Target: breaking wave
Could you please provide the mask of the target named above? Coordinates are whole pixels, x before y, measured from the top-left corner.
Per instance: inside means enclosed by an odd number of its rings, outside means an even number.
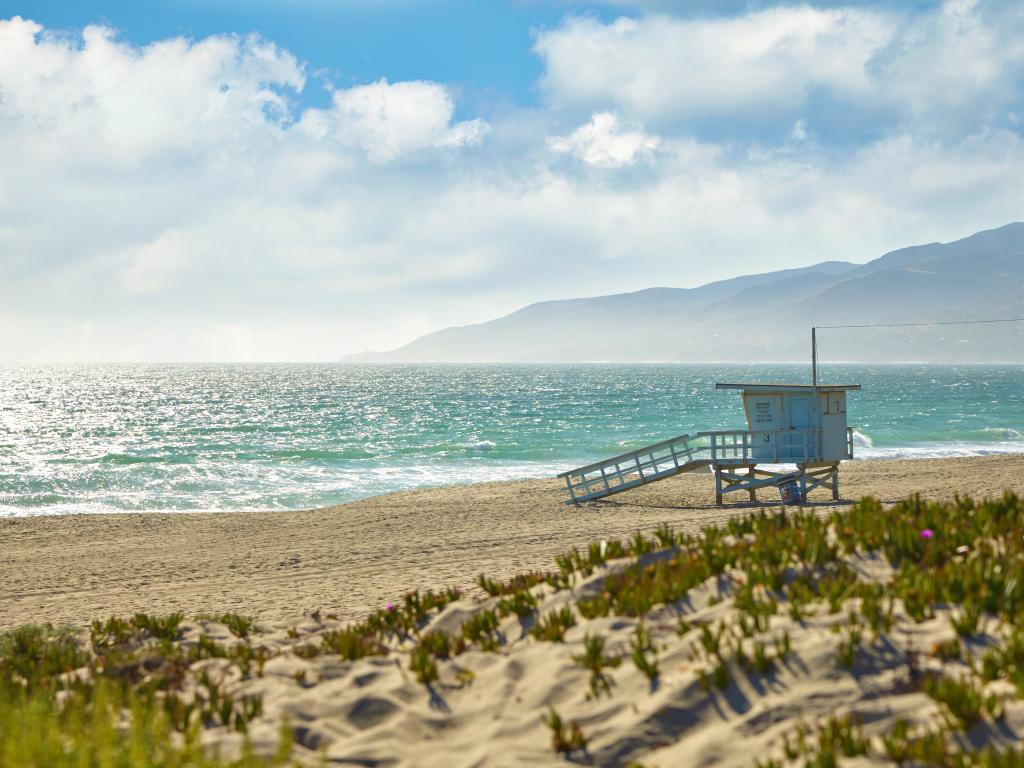
[[[858,430],[854,429],[853,432],[853,443],[855,448],[859,448],[874,449],[874,443],[870,436]]]

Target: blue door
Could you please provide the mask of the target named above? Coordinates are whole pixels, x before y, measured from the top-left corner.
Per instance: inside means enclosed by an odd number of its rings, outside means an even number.
[[[789,398],[788,419],[788,426],[790,430],[788,437],[790,450],[786,452],[789,457],[798,460],[805,460],[812,457],[815,452],[812,438],[808,435],[805,449],[805,432],[801,431],[808,429],[811,425],[811,397],[804,395],[794,395]]]

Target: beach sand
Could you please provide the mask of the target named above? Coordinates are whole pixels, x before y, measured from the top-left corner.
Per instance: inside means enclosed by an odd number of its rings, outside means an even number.
[[[580,728],[587,745],[571,753],[578,764],[750,767],[799,743],[800,728],[844,728],[872,754],[842,764],[877,765],[887,737],[906,724],[916,736],[929,731],[960,751],[1022,748],[1024,701],[1007,677],[977,684],[987,711],[951,729],[954,698],[940,705],[934,680],[953,687],[973,674],[982,653],[1007,643],[1005,617],[980,617],[969,638],[958,640],[953,625],[965,615],[962,606],[936,605],[933,616],[914,615],[904,600],[853,598],[830,607],[823,577],[819,597],[798,608],[791,590],[781,611],[761,585],[741,599],[741,586],[763,571],[765,551],[753,546],[743,564],[696,583],[674,604],[656,604],[637,619],[627,608],[604,615],[584,608],[584,597],[611,600],[613,580],[635,561],[623,558],[575,576],[570,589],[538,583],[521,615],[472,586],[479,572],[501,580],[528,569],[552,569],[554,556],[574,546],[651,531],[662,522],[685,532],[753,509],[749,502],[716,508],[710,474],[679,477],[578,508],[566,507],[555,479],[497,483],[398,493],[325,509],[286,513],[155,514],[21,518],[0,520],[0,575],[5,583],[0,613],[5,626],[44,621],[76,625],[113,614],[185,612],[187,618],[168,641],[144,646],[129,637],[110,657],[111,675],[152,674],[139,684],[178,679],[176,693],[197,706],[226,695],[230,714],[203,715],[202,744],[228,758],[244,748],[234,711],[259,702],[245,727],[249,745],[259,756],[275,754],[282,727],[289,728],[300,765],[459,766],[565,766],[545,721],[554,712]],[[850,463],[843,468],[843,495],[849,500],[869,494],[890,503],[914,493],[940,500],[960,494],[979,498],[1024,491],[1024,455],[977,458]],[[414,634],[350,635],[344,625],[412,589],[436,589],[449,585],[471,588],[470,594],[420,616]],[[841,559],[861,584],[889,585],[894,569],[874,552],[847,553]],[[594,636],[604,639],[603,692],[579,660]],[[485,614],[492,616],[493,653],[466,628],[485,626]],[[259,619],[245,630],[218,616],[231,610]],[[376,614],[375,622],[407,616],[412,601]],[[847,506],[821,496],[811,507],[824,515]],[[665,562],[674,550],[647,551],[641,563]],[[711,550],[748,544],[729,535]],[[173,660],[193,659],[181,679]],[[372,654],[350,662],[358,642]],[[448,651],[423,657],[442,638]],[[875,616],[878,636],[865,633],[869,617]],[[811,541],[810,525],[791,541]],[[757,604],[769,608],[760,620],[751,618]]]
[[[395,493],[328,508],[298,512],[178,514],[128,514],[0,519],[0,626],[9,627],[31,622],[81,624],[114,614],[236,611],[266,621],[290,620],[317,609],[345,620],[356,618],[413,588],[470,587],[479,573],[502,579],[526,570],[552,568],[555,555],[595,540],[628,536],[666,522],[680,530],[691,530],[752,510],[748,502],[714,507],[713,479],[708,473],[677,477],[578,508],[564,505],[559,481],[548,479],[469,485]],[[1005,488],[1024,494],[1024,454],[985,457],[851,462],[843,465],[841,492],[846,500],[870,494],[888,503],[918,492],[926,498],[947,499],[957,494],[979,497],[1000,495]],[[837,508],[825,493],[811,499],[825,513]],[[760,496],[777,506],[778,495],[770,488]]]

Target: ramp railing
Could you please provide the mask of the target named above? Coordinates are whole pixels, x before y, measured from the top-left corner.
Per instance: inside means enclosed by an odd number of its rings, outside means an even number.
[[[687,434],[676,437],[560,474],[558,477],[564,479],[571,503],[578,503],[600,498],[686,471],[693,462],[693,454],[701,448],[693,444],[693,438]]]

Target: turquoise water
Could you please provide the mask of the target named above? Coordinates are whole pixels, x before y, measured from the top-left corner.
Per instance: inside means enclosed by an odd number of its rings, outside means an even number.
[[[684,432],[745,426],[738,393],[713,390],[715,381],[808,381],[808,366],[788,365],[366,365],[99,365],[0,367],[0,515],[157,510],[252,510],[312,508],[408,487],[543,476]],[[855,452],[859,458],[969,455],[1024,450],[1024,368],[1019,366],[833,365],[823,369],[823,381],[863,384],[864,391],[850,394],[849,420],[857,428]]]

